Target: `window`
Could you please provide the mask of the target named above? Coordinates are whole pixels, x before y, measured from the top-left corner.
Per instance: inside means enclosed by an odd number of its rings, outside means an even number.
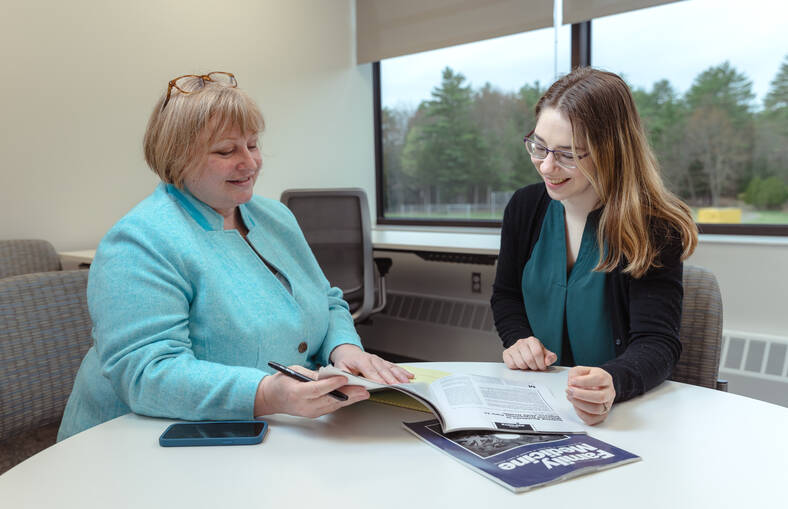
[[[386,60],[380,63],[382,170],[379,178],[383,193],[383,222],[451,221],[453,225],[462,222],[500,221],[505,206],[514,190],[539,179],[523,146],[522,137],[534,126],[533,109],[535,103],[555,77],[569,71],[570,26],[557,31],[550,28]]]
[[[788,50],[788,38],[784,24],[788,8],[768,0],[750,0],[746,12],[757,17],[759,23],[742,23],[740,2],[713,0],[692,0],[600,18],[593,21],[591,52],[593,66],[621,74],[631,86],[668,187],[691,205],[699,223],[737,223],[755,225],[788,225]],[[732,232],[736,230],[704,227],[704,231]],[[768,233],[762,227],[743,232]],[[788,227],[773,230],[788,234]]]
[[[788,234],[788,32],[780,25],[788,13],[788,6],[766,0],[748,2],[748,16],[757,16],[758,23],[741,23],[741,6],[733,1],[691,0],[599,18],[592,22],[590,50],[592,65],[621,74],[630,84],[669,188],[690,204],[705,233]],[[497,224],[513,190],[539,179],[523,147],[522,136],[533,127],[533,104],[554,78],[570,70],[570,26],[563,26],[557,32],[552,28],[381,61],[379,67],[380,125],[378,183],[379,223]]]

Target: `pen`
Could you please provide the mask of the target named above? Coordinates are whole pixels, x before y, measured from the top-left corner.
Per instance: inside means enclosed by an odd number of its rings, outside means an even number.
[[[315,381],[315,380],[274,361],[269,361],[268,365],[272,368],[290,377],[299,381],[306,382]],[[333,390],[328,394],[336,399],[341,401],[345,401],[349,398],[347,395],[337,390]]]

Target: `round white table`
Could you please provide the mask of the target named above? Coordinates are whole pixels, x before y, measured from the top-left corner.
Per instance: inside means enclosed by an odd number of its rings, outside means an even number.
[[[128,414],[81,433],[41,452],[0,476],[0,507],[88,508],[94,507],[231,508],[251,507],[268,508],[314,507],[319,508],[500,508],[518,506],[601,508],[662,508],[785,507],[788,477],[788,409],[749,398],[668,381],[642,397],[615,406],[604,424],[587,428],[590,435],[641,456],[642,461],[591,474],[516,495],[417,439],[403,428],[401,422],[431,419],[428,414],[366,401],[315,420],[279,415],[268,417],[270,429],[262,445],[167,448],[158,446],[158,436],[172,421]],[[564,396],[567,370],[561,367],[545,373],[511,371],[496,363],[419,363],[424,368],[490,375],[537,382],[549,387],[566,414],[575,416]]]

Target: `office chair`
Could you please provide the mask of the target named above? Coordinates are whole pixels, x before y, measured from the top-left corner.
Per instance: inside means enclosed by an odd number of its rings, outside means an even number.
[[[91,325],[86,298],[87,270],[32,273],[0,279],[0,473],[49,446],[55,443],[59,424],[78,369],[85,354],[91,345]]]
[[[670,378],[675,381],[727,391],[727,381],[718,379],[722,339],[722,306],[721,295],[717,280],[713,273],[703,268],[685,264],[683,270],[683,282],[684,292],[680,338],[683,348],[681,356]]]
[[[0,240],[0,278],[30,273],[50,271],[58,271],[62,269],[60,258],[52,245],[45,240],[37,240],[27,239],[25,240]]]
[[[330,284],[341,289],[355,323],[361,323],[386,306],[386,294],[385,277],[392,264],[391,258],[373,258],[369,212],[366,194],[361,188],[338,188],[334,189],[293,189],[284,191],[280,199],[294,214],[314,255]],[[378,274],[376,290],[374,263],[377,267]]]

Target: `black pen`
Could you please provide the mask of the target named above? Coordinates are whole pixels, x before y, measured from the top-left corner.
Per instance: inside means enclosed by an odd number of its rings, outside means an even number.
[[[272,368],[294,379],[304,382],[316,381],[315,380],[274,361],[269,361],[268,365]],[[333,390],[328,394],[336,399],[341,401],[345,401],[349,398],[347,395],[337,390]]]

